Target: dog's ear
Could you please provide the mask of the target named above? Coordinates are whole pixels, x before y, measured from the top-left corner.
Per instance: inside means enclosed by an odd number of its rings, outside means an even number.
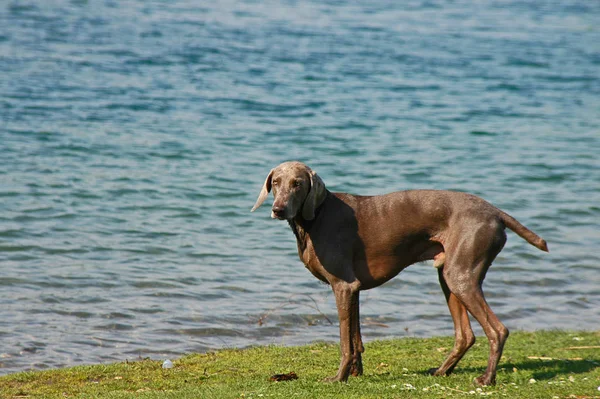
[[[315,211],[318,206],[324,201],[327,192],[324,184],[321,179],[314,171],[310,170],[309,173],[311,185],[310,190],[305,200],[302,211],[302,215],[303,219],[308,220],[314,219],[315,215]]]
[[[262,204],[266,199],[268,195],[271,190],[272,184],[272,177],[274,170],[273,168],[268,175],[265,181],[261,191],[255,204],[251,210],[251,212],[254,212],[257,208],[261,206]]]

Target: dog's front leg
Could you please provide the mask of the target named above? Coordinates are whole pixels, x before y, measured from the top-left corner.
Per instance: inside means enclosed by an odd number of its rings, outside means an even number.
[[[350,369],[350,374],[355,377],[363,374],[362,357],[361,355],[364,351],[360,329],[359,302],[359,290],[354,295],[351,304],[352,304],[351,327],[351,336],[353,348],[353,362]]]
[[[358,302],[358,288],[356,284],[343,281],[331,284],[335,295],[339,321],[340,335],[340,343],[341,359],[338,371],[336,375],[325,380],[328,382],[343,382],[347,381],[354,359],[353,336],[353,328],[356,324],[353,318],[359,316],[353,307],[359,305],[352,302]]]

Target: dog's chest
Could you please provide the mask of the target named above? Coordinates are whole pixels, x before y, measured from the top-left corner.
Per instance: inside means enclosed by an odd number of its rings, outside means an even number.
[[[303,227],[294,222],[290,222],[290,226],[296,238],[299,258],[303,262],[305,266],[315,277],[324,282],[328,282],[325,269],[315,251],[313,243],[309,235]]]
[[[310,241],[301,247],[300,243],[298,243],[298,251],[300,259],[304,264],[307,269],[317,278],[322,281],[327,282],[329,281],[324,274],[324,269],[318,258],[315,253]]]

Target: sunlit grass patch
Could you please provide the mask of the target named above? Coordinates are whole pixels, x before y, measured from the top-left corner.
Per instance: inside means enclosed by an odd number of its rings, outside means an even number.
[[[298,347],[256,347],[240,350],[222,350],[204,354],[194,354],[173,360],[173,369],[162,369],[162,361],[144,360],[106,365],[85,366],[55,370],[20,373],[0,377],[0,397],[5,398],[284,398],[436,398],[454,397],[593,398],[600,398],[600,332],[579,332],[541,331],[533,333],[518,332],[511,335],[498,370],[497,386],[478,388],[471,381],[485,370],[488,352],[487,340],[481,336],[450,377],[431,377],[426,373],[429,368],[439,365],[454,343],[451,337],[421,339],[411,338],[368,342],[364,356],[364,376],[356,378],[351,377],[348,383],[323,383],[322,378],[335,374],[339,360],[338,344],[320,343]],[[296,380],[277,382],[268,380],[273,374],[295,372],[300,377]]]

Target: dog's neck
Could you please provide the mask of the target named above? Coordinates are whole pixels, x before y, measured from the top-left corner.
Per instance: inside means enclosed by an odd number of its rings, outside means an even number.
[[[322,210],[323,206],[331,194],[328,190],[324,199],[315,210],[314,214],[314,218],[311,220],[305,220],[300,213],[295,218],[288,220],[288,222],[297,240],[299,253],[303,253],[306,248],[308,238],[310,234],[310,230],[313,225],[318,219]]]
[[[295,219],[290,219],[292,220],[288,220],[290,226],[295,236],[297,241],[299,254],[303,253],[306,247],[307,238],[307,234],[305,228],[302,223]]]

